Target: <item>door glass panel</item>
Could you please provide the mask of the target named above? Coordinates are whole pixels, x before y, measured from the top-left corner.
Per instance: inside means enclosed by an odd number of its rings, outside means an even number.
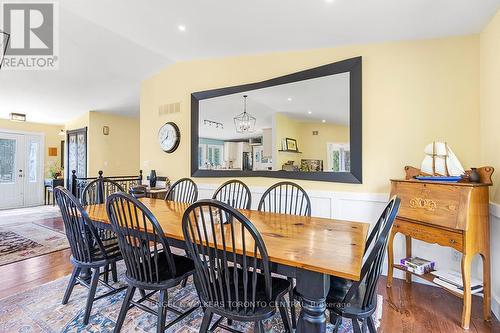
[[[0,139],[0,183],[13,183],[15,180],[15,166],[16,140],[12,139]]]
[[[72,135],[70,136],[69,137],[69,150],[68,154],[69,158],[69,164],[68,168],[70,172],[77,169],[77,152],[76,135]]]
[[[77,176],[80,177],[86,177],[86,149],[85,134],[81,133],[78,133],[77,138]]]
[[[28,171],[28,181],[31,182],[36,182],[37,180],[38,157],[38,143],[36,142],[30,142],[29,149]]]

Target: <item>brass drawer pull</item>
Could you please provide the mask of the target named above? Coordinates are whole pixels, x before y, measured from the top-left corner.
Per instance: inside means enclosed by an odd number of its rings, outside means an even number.
[[[409,206],[412,208],[416,208],[423,209],[431,211],[435,210],[437,207],[437,205],[435,201],[430,199],[416,197],[409,200]]]
[[[451,239],[448,241],[452,244],[455,244],[456,242],[456,240],[452,239]]]

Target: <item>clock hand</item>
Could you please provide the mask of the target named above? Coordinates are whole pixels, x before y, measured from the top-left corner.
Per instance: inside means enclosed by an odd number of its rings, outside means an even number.
[[[167,132],[167,135],[162,141],[163,144],[169,137],[169,132]]]

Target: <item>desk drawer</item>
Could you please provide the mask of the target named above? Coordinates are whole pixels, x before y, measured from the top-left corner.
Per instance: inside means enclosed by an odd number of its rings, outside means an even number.
[[[463,229],[465,225],[464,221],[459,221],[459,214],[461,194],[461,190],[458,186],[446,185],[446,186],[434,184],[422,183],[393,183],[393,194],[397,194],[401,200],[401,205],[398,214],[399,217],[427,223],[448,228],[457,229]]]
[[[411,237],[411,238],[416,239],[430,243],[435,243],[444,246],[451,247],[460,252],[464,252],[463,245],[463,232],[459,231],[452,231],[445,229],[438,228],[418,223],[416,223],[399,219],[396,219],[393,228],[393,232],[397,233],[398,232]]]

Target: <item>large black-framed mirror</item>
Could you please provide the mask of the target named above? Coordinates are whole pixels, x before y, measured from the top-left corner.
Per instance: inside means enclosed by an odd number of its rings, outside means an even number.
[[[362,183],[362,57],[356,57],[260,82],[193,93],[191,97],[191,173],[193,177],[267,177],[350,183]]]

